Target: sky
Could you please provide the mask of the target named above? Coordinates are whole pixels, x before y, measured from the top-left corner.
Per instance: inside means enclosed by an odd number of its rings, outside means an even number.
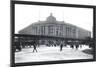
[[[59,21],[66,21],[64,22],[69,23],[77,26],[92,32],[93,22],[93,9],[91,8],[80,8],[70,7],[66,7],[50,6],[46,6],[34,5],[30,5],[16,4],[15,7],[15,33],[18,33],[18,31],[26,27],[31,24],[40,21],[38,20],[43,21],[45,21],[48,16],[50,16],[50,13],[52,13],[55,18],[56,16],[56,20]]]

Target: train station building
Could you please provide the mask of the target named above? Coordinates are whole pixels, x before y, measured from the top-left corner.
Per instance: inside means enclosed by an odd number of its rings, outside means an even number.
[[[60,37],[69,38],[80,39],[84,39],[88,37],[91,37],[91,32],[82,28],[81,28],[69,23],[67,23],[64,21],[58,21],[57,22],[56,17],[55,18],[51,12],[50,16],[47,17],[45,21],[40,21],[40,20],[37,22],[33,23],[25,28],[19,31],[19,34],[23,34],[34,35],[40,35],[47,36]]]

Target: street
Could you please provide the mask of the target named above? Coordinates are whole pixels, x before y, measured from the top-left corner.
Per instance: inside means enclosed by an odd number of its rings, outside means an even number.
[[[65,47],[64,46],[61,52],[60,51],[60,47],[59,46],[55,47],[51,47],[41,46],[37,48],[37,52],[33,52],[33,47],[29,48],[30,47],[23,48],[21,52],[15,52],[15,63],[28,62],[35,62],[48,61],[63,60],[68,60],[83,59],[92,59],[93,57],[93,55],[91,54],[87,54],[83,52],[82,51],[82,50],[89,49],[91,49],[87,46],[83,46],[83,47],[78,49],[78,50],[70,48],[69,46]]]

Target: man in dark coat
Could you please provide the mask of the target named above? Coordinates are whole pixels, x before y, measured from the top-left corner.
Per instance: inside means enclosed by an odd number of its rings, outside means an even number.
[[[61,40],[60,47],[60,51],[62,51],[63,46],[63,42]]]
[[[76,47],[76,51],[79,47],[79,44],[77,43],[75,47]]]
[[[36,51],[37,52],[36,46],[36,42],[34,40],[33,45],[33,52]]]
[[[63,45],[61,43],[60,47],[60,51],[62,51]]]
[[[74,49],[74,45],[72,44],[69,46],[73,49]]]

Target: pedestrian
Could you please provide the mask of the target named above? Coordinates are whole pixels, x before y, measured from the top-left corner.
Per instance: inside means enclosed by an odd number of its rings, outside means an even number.
[[[79,47],[79,46],[77,43],[75,47],[76,47],[76,51]]]
[[[74,45],[71,44],[70,46],[73,50],[74,49]]]
[[[62,51],[63,46],[63,42],[61,40],[60,47],[60,51]]]
[[[37,53],[36,44],[34,40],[33,45],[33,52],[35,52],[36,51]]]
[[[82,48],[82,44],[81,43],[80,48]]]
[[[21,47],[20,42],[15,42],[16,49],[19,51],[21,51]]]

